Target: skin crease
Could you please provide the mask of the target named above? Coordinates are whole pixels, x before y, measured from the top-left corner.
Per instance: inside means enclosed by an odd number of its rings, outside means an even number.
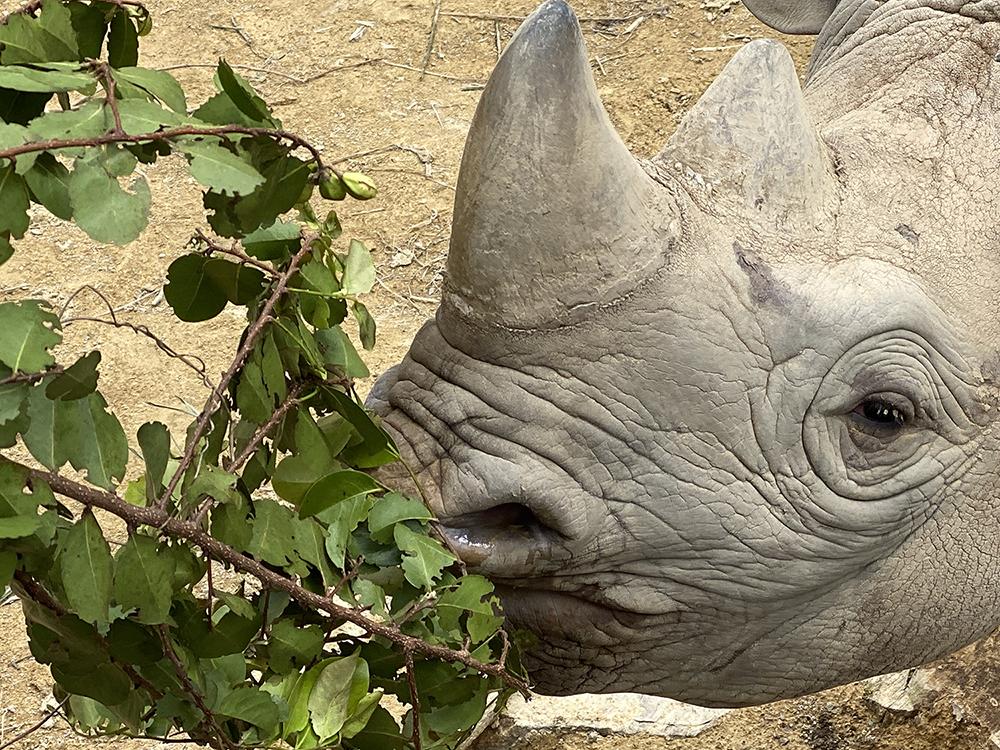
[[[761,157],[747,152],[738,179],[720,178],[711,190],[690,175],[711,173],[711,132],[695,122],[648,168],[676,209],[681,231],[667,262],[629,294],[559,325],[516,331],[473,317],[450,299],[417,336],[405,361],[381,378],[369,401],[394,435],[467,564],[494,580],[512,624],[535,631],[540,644],[525,658],[538,691],[553,693],[638,691],[716,706],[748,705],[799,695],[936,658],[992,631],[1000,622],[996,489],[1000,464],[997,378],[1000,146],[996,114],[1000,109],[1000,4],[984,3],[973,18],[960,7],[891,0],[875,9],[840,5],[822,33],[804,97],[825,161],[802,178],[824,180],[813,200],[796,188],[769,187],[764,208],[746,191]],[[389,468],[383,480],[405,485]]]

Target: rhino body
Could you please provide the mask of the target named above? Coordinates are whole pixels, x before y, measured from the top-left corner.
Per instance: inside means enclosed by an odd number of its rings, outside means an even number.
[[[550,693],[637,691],[713,706],[747,705],[794,696],[932,660],[1000,626],[1000,422],[1000,0],[855,0],[783,6],[747,0],[761,19],[790,31],[821,31],[803,88],[783,46],[767,40],[745,45],[652,162],[636,161],[615,133],[598,99],[575,15],[562,0],[549,0],[526,21],[500,60],[476,112],[459,176],[446,289],[437,316],[420,330],[405,360],[380,379],[369,401],[395,436],[465,563],[494,581],[510,621],[540,638],[526,660],[538,691]]]

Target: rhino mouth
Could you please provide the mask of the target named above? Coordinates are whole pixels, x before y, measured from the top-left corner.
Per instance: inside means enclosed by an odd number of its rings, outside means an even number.
[[[520,503],[506,502],[483,510],[441,519],[444,532],[463,562],[478,573],[495,577],[518,575],[530,575],[541,564],[552,560],[566,538],[550,523],[546,523],[528,507]]]

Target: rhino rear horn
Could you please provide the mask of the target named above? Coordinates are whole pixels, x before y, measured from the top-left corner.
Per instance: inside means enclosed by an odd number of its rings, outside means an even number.
[[[837,186],[832,157],[811,122],[794,65],[787,50],[774,40],[759,40],[743,46],[688,114],[655,161],[663,170],[691,183],[691,195],[700,206],[715,213],[759,217],[771,225],[793,223],[804,229],[821,224],[835,205]]]
[[[818,34],[826,21],[832,14],[839,0],[744,0],[744,4],[760,21],[782,33],[791,34]]]
[[[596,306],[610,304],[626,296],[667,262],[667,249],[679,231],[675,210],[664,189],[649,177],[617,135],[600,102],[576,16],[564,1],[548,0],[525,21],[504,51],[483,93],[468,136],[458,180],[445,292],[438,320],[449,339],[473,328],[528,330],[556,327],[578,321]]]

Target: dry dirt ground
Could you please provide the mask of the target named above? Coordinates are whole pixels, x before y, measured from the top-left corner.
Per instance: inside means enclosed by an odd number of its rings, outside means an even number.
[[[339,158],[376,179],[382,190],[374,202],[345,204],[341,218],[347,235],[361,239],[372,249],[380,279],[369,303],[379,323],[380,343],[371,365],[375,376],[401,358],[418,326],[433,313],[440,287],[461,150],[482,87],[502,48],[536,0],[442,0],[426,74],[421,76],[434,13],[435,0],[150,0],[156,26],[141,48],[142,65],[170,69],[182,82],[194,107],[212,93],[210,66],[223,56],[260,90],[287,126],[320,146],[329,159]],[[638,157],[650,157],[658,151],[685,112],[739,47],[752,38],[781,36],[764,27],[734,0],[575,0],[587,41],[600,94],[621,136]],[[196,326],[174,322],[159,293],[167,265],[181,253],[194,228],[204,226],[197,185],[169,158],[145,171],[154,193],[150,226],[140,239],[126,248],[100,246],[41,211],[12,259],[0,271],[0,302],[28,296],[63,304],[84,283],[99,290],[122,318],[151,327],[176,351],[201,355],[208,379],[215,380],[237,344],[240,319],[233,313]],[[729,714],[720,725],[696,739],[668,741],[678,749],[780,748],[973,748],[985,746],[987,732],[972,721],[957,721],[946,699],[912,718],[870,709],[857,686],[803,699]],[[66,327],[66,354],[102,349],[102,390],[116,408],[129,435],[151,418],[167,421],[175,432],[187,418],[166,408],[202,403],[207,392],[198,373],[159,352],[149,339],[125,331],[79,321]],[[47,672],[30,661],[16,602],[0,605],[0,745],[38,720],[51,686]],[[582,748],[628,750],[663,747],[663,738],[536,737],[531,748]],[[18,743],[23,749],[92,747],[52,721],[52,725]],[[76,316],[101,315],[107,307],[95,293],[83,292],[68,308]],[[802,71],[812,44],[811,37],[782,37]],[[146,749],[160,743],[101,741],[99,745]],[[10,10],[20,3],[0,0],[0,10]]]

